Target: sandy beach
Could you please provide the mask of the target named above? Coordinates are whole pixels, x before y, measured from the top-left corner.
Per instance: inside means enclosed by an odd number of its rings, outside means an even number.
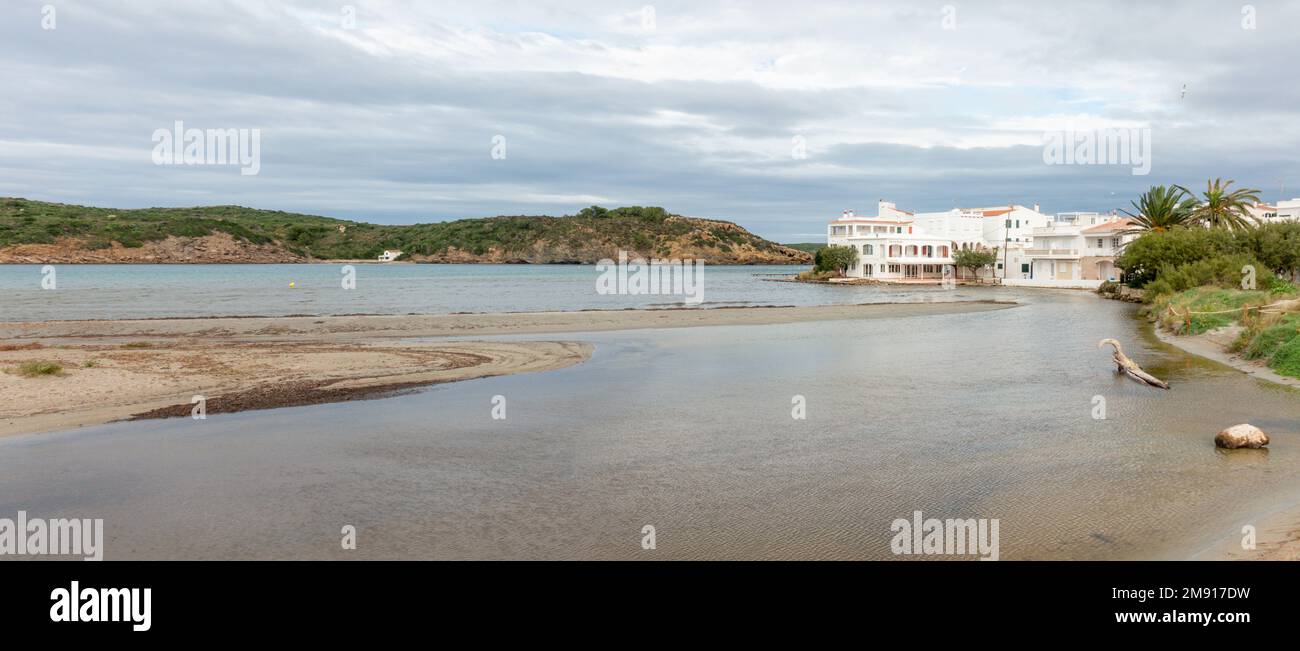
[[[1249,360],[1227,351],[1227,347],[1238,335],[1240,327],[1235,325],[1189,336],[1179,336],[1163,331],[1158,327],[1154,328],[1156,336],[1162,341],[1185,351],[1231,367],[1253,377],[1287,386],[1300,388],[1300,379],[1281,375],[1272,370],[1262,360]]]
[[[756,308],[686,309],[442,315],[219,318],[102,321],[0,322],[0,387],[7,399],[0,407],[0,436],[52,431],[125,419],[189,416],[194,396],[204,396],[207,414],[362,399],[431,384],[560,368],[585,361],[594,349],[587,343],[551,340],[511,342],[455,341],[431,343],[414,339],[724,325],[752,325],[840,319],[882,318],[996,310],[1013,303],[981,302]],[[56,363],[60,369],[47,375],[23,376],[21,366],[38,362]]]
[[[1196,556],[1197,560],[1300,560],[1300,502],[1285,508],[1261,515],[1251,525],[1255,527],[1255,549],[1244,549],[1242,545],[1243,533],[1233,533]],[[1280,375],[1258,360],[1248,360],[1227,351],[1227,347],[1237,336],[1240,327],[1232,326],[1190,336],[1179,336],[1164,331],[1158,327],[1154,328],[1156,336],[1162,341],[1185,351],[1225,365],[1259,379],[1300,389],[1300,379]],[[1236,450],[1229,453],[1257,454],[1258,450]]]

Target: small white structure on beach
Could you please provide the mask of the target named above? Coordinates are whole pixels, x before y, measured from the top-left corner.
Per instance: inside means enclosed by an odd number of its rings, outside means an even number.
[[[399,250],[386,250],[378,256],[378,262],[390,262],[401,256],[403,252]]]

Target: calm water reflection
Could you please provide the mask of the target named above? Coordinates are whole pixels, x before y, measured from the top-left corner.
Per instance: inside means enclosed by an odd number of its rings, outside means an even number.
[[[1145,335],[1130,306],[1071,292],[1025,292],[1022,307],[986,313],[896,319],[565,335],[597,343],[596,355],[585,364],[554,372],[458,383],[385,400],[111,426],[0,441],[0,515],[24,509],[36,517],[104,517],[108,558],[889,558],[889,523],[918,509],[928,516],[1000,518],[1003,559],[1184,557],[1235,531],[1252,516],[1300,497],[1296,445],[1300,395],[1183,354]],[[1110,335],[1122,340],[1133,357],[1174,386],[1164,393],[1116,376],[1096,341]],[[1222,426],[1249,421],[1271,433],[1272,450],[1217,452],[1211,438]],[[349,523],[360,530],[357,551],[339,551],[340,528]],[[658,550],[640,550],[640,528],[656,525]],[[507,397],[507,420],[491,420],[491,398]],[[791,419],[791,397],[806,396],[807,420]],[[1107,399],[1107,420],[1091,418],[1094,395]]]

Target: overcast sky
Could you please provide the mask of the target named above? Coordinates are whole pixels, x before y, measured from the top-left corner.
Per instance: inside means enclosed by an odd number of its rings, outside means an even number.
[[[272,1],[5,0],[0,9],[0,195],[116,207],[236,204],[398,224],[504,214],[567,214],[589,205],[661,205],[675,213],[733,221],[780,242],[823,239],[825,222],[847,207],[872,215],[879,197],[916,211],[1039,202],[1045,212],[1116,209],[1151,184],[1200,185],[1218,175],[1261,189],[1268,201],[1300,195],[1300,2],[898,2],[440,2],[354,1],[349,3]],[[261,165],[257,175],[241,175],[238,167],[154,165],[152,133],[181,119],[187,128],[260,129]],[[1112,127],[1151,129],[1151,171],[1142,177],[1121,165],[1046,165],[1043,156],[1045,132]],[[504,159],[491,156],[496,135],[504,136]]]

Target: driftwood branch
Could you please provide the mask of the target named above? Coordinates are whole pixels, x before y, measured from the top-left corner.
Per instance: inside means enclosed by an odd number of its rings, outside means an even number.
[[[1120,343],[1111,337],[1100,341],[1098,347],[1100,348],[1110,344],[1114,349],[1113,358],[1117,365],[1117,370],[1125,373],[1134,379],[1145,384],[1165,389],[1169,388],[1167,383],[1149,374],[1124,354]]]

